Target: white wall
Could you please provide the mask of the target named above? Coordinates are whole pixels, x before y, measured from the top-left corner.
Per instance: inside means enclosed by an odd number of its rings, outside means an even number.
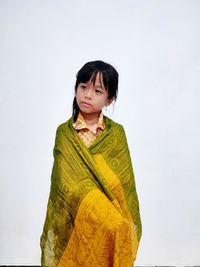
[[[200,158],[199,154],[200,148],[200,49],[200,1],[191,0],[143,1],[126,0],[44,1],[0,0],[0,118],[1,128],[0,133],[1,163],[0,210],[0,264],[40,264],[39,239],[43,226],[49,189],[51,169],[53,161],[52,153],[57,125],[67,120],[71,113],[71,106],[76,72],[86,61],[100,59],[110,62],[117,68],[120,74],[120,90],[114,113],[108,112],[111,117],[125,126],[133,161],[143,222],[143,235],[136,265],[200,265]]]

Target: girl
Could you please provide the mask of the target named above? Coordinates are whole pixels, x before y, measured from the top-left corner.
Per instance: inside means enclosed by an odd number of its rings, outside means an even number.
[[[129,151],[123,126],[103,115],[102,109],[112,103],[117,98],[118,84],[118,73],[111,65],[101,61],[93,61],[85,64],[78,72],[75,87],[75,95],[73,105],[73,115],[68,121],[58,126],[56,133],[55,144],[53,152],[54,160],[51,178],[51,186],[45,222],[41,238],[42,260],[42,266],[76,267],[81,266],[89,267],[93,266],[97,267],[116,266],[129,267],[133,265],[141,236],[141,224],[137,194]]]

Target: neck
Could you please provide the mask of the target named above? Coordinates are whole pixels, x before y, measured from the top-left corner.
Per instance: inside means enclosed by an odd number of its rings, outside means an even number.
[[[88,113],[82,113],[81,111],[81,113],[84,118],[87,125],[90,126],[96,125],[98,121],[100,112],[96,113],[86,114]]]

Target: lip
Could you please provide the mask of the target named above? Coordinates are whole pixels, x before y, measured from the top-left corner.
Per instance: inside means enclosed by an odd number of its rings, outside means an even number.
[[[85,107],[91,107],[92,105],[90,103],[82,101],[84,102],[80,103]]]

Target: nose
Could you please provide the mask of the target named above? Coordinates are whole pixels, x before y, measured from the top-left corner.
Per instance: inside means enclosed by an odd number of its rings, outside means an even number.
[[[89,99],[93,99],[92,98],[93,91],[92,88],[90,88],[86,91],[85,96],[85,98]]]

